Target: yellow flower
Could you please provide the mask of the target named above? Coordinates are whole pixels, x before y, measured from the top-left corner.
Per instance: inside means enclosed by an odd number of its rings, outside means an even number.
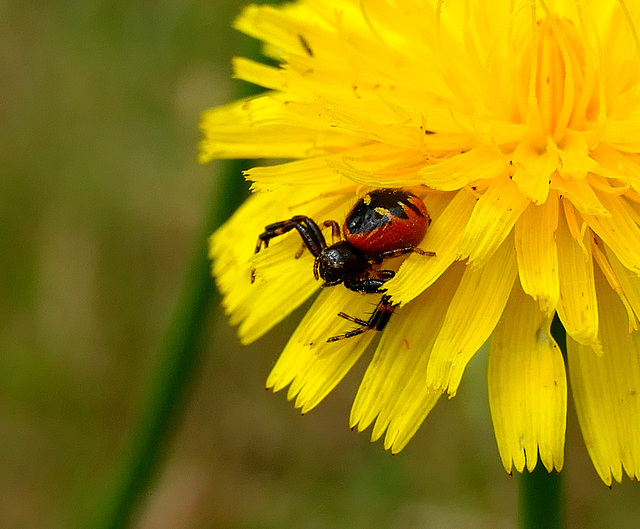
[[[201,162],[217,158],[269,158],[294,160],[255,168],[247,172],[255,193],[211,239],[214,273],[224,297],[224,305],[244,344],[257,339],[320,289],[310,252],[300,252],[301,239],[295,231],[272,240],[269,248],[254,255],[257,236],[270,224],[299,215],[341,223],[359,196],[374,188],[404,188],[423,198],[433,222],[419,248],[435,252],[434,258],[414,253],[383,264],[398,271],[384,286],[397,307],[386,329],[328,343],[326,339],[355,327],[338,312],[365,319],[381,295],[356,293],[340,285],[322,289],[290,340],[266,382],[275,392],[289,386],[288,397],[305,413],[314,407],[332,390],[377,335],[381,337],[353,404],[350,423],[360,431],[373,424],[373,440],[384,436],[384,447],[396,453],[406,445],[442,394],[455,395],[468,362],[490,336],[488,379],[490,406],[498,448],[506,471],[532,469],[539,458],[549,471],[562,469],[566,418],[567,376],[561,352],[549,331],[556,313],[567,332],[567,369],[581,429],[596,470],[605,483],[640,477],[640,198],[640,4],[611,0],[301,0],[282,7],[248,7],[236,22],[237,29],[263,41],[265,54],[279,63],[279,67],[236,58],[235,76],[270,89],[263,95],[205,112],[202,122]]]

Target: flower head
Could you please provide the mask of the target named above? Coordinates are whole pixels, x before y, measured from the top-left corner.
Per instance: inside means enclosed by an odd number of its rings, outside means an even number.
[[[314,220],[322,231],[325,219],[341,224],[358,198],[377,188],[398,188],[422,198],[432,222],[418,248],[435,253],[434,257],[413,251],[370,264],[371,270],[392,269],[382,282],[392,317],[381,333],[369,332],[330,342],[325,341],[355,327],[340,312],[362,319],[382,302],[380,294],[362,294],[340,285],[323,288],[290,340],[266,382],[275,392],[289,385],[288,396],[304,413],[314,407],[334,388],[378,333],[381,337],[354,401],[350,422],[360,431],[373,424],[373,439],[384,437],[385,448],[397,452],[405,446],[442,394],[455,395],[469,360],[490,336],[488,382],[491,411],[499,451],[506,471],[535,467],[538,457],[549,471],[562,469],[567,395],[565,362],[549,328],[556,313],[567,332],[567,368],[582,432],[595,467],[604,482],[640,477],[640,190],[640,41],[637,30],[640,8],[620,0],[494,0],[485,2],[472,0],[303,0],[281,7],[248,7],[236,22],[237,28],[263,41],[265,54],[280,63],[275,67],[240,58],[234,62],[236,76],[269,89],[265,94],[204,113],[200,161],[223,157],[293,159],[248,171],[255,193],[210,240],[215,273],[227,311],[245,344],[258,338],[318,290],[312,251],[300,250],[302,242],[293,225],[275,230],[269,248],[254,255],[256,239],[266,226],[301,215]]]

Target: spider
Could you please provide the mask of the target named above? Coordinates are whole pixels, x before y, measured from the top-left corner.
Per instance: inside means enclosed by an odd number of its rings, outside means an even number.
[[[334,244],[328,245],[319,225],[307,216],[297,215],[289,219],[268,225],[257,241],[255,253],[268,246],[271,239],[296,229],[304,245],[314,257],[314,278],[324,280],[323,287],[334,286],[342,283],[347,289],[362,293],[381,293],[387,291],[383,287],[384,283],[395,276],[394,271],[377,267],[386,259],[413,252],[430,256],[436,255],[416,247],[423,238],[431,221],[420,197],[400,189],[377,189],[368,193],[357,202],[347,215],[342,228],[344,239],[340,240],[340,225],[334,220],[326,220],[321,226],[331,228]],[[251,281],[255,281],[255,271],[252,271]]]
[[[319,225],[307,215],[297,215],[289,219],[268,225],[258,239],[254,253],[268,247],[270,240],[294,229],[298,231],[304,245],[297,258],[306,247],[314,257],[314,278],[323,280],[323,287],[335,286],[341,283],[349,290],[362,293],[385,293],[384,283],[395,276],[395,271],[378,267],[385,259],[413,252],[427,256],[434,256],[434,252],[425,251],[417,247],[424,237],[430,222],[426,207],[419,197],[401,189],[375,189],[359,199],[347,215],[342,228],[344,239],[340,240],[340,225],[334,220],[323,221],[322,227],[331,228],[333,244],[328,245]],[[326,341],[332,342],[362,334],[372,329],[380,331],[385,328],[397,305],[392,303],[390,296],[384,294],[369,319],[365,320],[340,312],[338,316],[358,324],[358,328],[330,338]],[[251,271],[251,283],[255,281],[255,270]]]

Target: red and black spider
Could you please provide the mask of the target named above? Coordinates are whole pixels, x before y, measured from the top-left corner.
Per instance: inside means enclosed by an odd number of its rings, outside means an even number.
[[[309,217],[302,215],[268,225],[258,239],[255,250],[257,254],[263,247],[267,248],[271,239],[296,229],[306,247],[314,257],[314,277],[324,281],[323,287],[334,286],[342,283],[347,289],[362,293],[382,293],[386,291],[383,287],[384,283],[394,277],[395,271],[379,268],[385,259],[413,252],[423,255],[435,255],[416,247],[424,237],[431,220],[423,201],[415,195],[401,189],[375,189],[359,199],[347,215],[342,227],[343,240],[328,245],[320,227]],[[369,329],[383,330],[395,306],[391,304],[388,296],[384,296],[369,321],[340,315],[361,325],[364,330],[341,337],[356,335]],[[335,220],[327,220],[321,226],[331,228],[334,241],[340,238],[340,226]],[[252,271],[252,282],[256,279]]]
[[[368,193],[357,202],[347,215],[342,228],[344,240],[328,245],[320,228],[311,218],[301,215],[268,225],[258,239],[255,253],[268,246],[271,239],[296,229],[306,247],[314,257],[314,276],[323,280],[323,287],[332,286],[342,283],[350,290],[363,293],[381,293],[383,284],[394,276],[395,272],[378,268],[384,259],[414,252],[424,255],[435,255],[415,247],[423,238],[430,223],[430,219],[422,200],[412,193],[399,189],[378,189]],[[331,227],[334,240],[340,237],[340,225],[333,219],[323,222],[323,227]]]

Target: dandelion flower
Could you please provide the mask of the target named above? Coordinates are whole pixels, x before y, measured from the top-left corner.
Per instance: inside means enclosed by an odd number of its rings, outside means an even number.
[[[597,473],[605,483],[640,477],[640,122],[640,6],[620,0],[450,0],[301,0],[281,7],[247,7],[235,23],[238,29],[264,42],[263,51],[277,66],[239,58],[234,60],[235,76],[268,89],[264,94],[204,113],[200,161],[222,158],[276,159],[247,172],[254,194],[211,239],[212,269],[224,298],[224,305],[244,344],[257,339],[320,290],[267,379],[267,386],[276,392],[288,386],[288,397],[303,413],[311,410],[332,390],[377,336],[379,341],[354,401],[349,424],[360,432],[373,424],[372,436],[395,454],[407,444],[441,395],[455,396],[469,360],[490,337],[487,387],[498,450],[506,471],[533,469],[539,459],[549,471],[563,468],[568,378],[583,436]],[[355,293],[341,285],[323,288],[315,278],[313,259],[295,230],[274,238],[269,248],[254,255],[256,239],[267,225],[298,215],[341,223],[358,198],[379,188],[401,188],[422,198],[432,222],[419,247],[436,256],[413,253],[384,261],[397,274],[383,285],[396,310],[382,332],[370,332],[329,343],[325,339],[352,329],[355,324],[337,316],[340,311],[363,319],[379,301],[380,295]],[[549,331],[556,314],[567,331],[567,362]]]

